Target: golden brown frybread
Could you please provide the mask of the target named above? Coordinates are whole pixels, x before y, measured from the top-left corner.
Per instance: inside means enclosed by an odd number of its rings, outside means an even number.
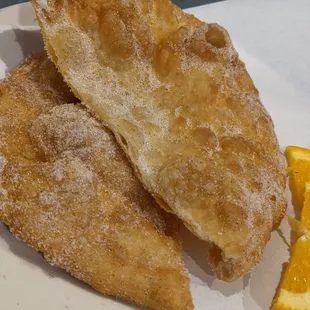
[[[77,97],[99,116],[113,132],[132,163],[139,178],[164,209],[177,215],[194,234],[210,243],[209,260],[218,278],[228,281],[233,281],[251,269],[259,260],[272,231],[282,220],[286,207],[283,195],[285,184],[284,162],[274,131],[272,120],[260,101],[258,92],[233,46],[227,32],[217,24],[207,24],[184,12],[167,0],[50,0],[47,9],[40,8],[37,1],[33,1],[48,53]]]
[[[0,82],[0,133],[1,137],[0,154],[0,218],[9,226],[12,233],[42,253],[49,262],[59,266],[104,294],[112,295],[147,308],[166,310],[192,309],[188,277],[182,262],[182,253],[173,218],[158,207],[154,199],[144,189],[135,176],[123,153],[117,144],[113,135],[79,105],[64,103],[76,101],[54,66],[45,53],[35,54],[26,60],[4,80]]]

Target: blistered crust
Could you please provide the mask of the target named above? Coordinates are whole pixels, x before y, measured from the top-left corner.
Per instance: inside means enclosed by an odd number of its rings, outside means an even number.
[[[167,0],[104,0],[91,2],[84,0],[50,1],[47,11],[36,6],[38,18],[45,38],[47,50],[74,93],[108,125],[127,154],[143,184],[166,210],[176,214],[194,234],[212,244],[209,260],[218,277],[228,281],[237,279],[257,263],[273,228],[279,224],[285,212],[286,204],[283,197],[285,183],[284,162],[274,131],[272,120],[261,103],[258,92],[236,52],[226,31],[217,24],[206,24],[183,12]]]
[[[112,133],[106,129],[81,106],[64,103],[76,100],[45,53],[41,53],[29,58],[6,79],[0,82],[0,132],[1,136],[0,155],[0,217],[10,228],[12,233],[42,253],[49,262],[59,266],[103,293],[118,297],[147,308],[167,310],[192,309],[188,275],[182,263],[182,253],[174,218],[160,209],[150,194],[144,190],[141,184],[135,176],[122,151],[118,146]]]

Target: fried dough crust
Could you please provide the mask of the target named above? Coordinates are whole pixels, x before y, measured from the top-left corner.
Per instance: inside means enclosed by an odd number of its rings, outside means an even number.
[[[0,131],[1,135],[0,158],[1,202],[0,217],[9,227],[13,234],[41,252],[50,263],[57,265],[102,293],[118,297],[141,306],[153,309],[192,309],[188,277],[182,261],[182,253],[174,217],[159,208],[152,196],[146,192],[134,174],[124,154],[118,146],[112,133],[79,105],[64,103],[76,101],[54,66],[44,53],[31,56],[5,80],[0,82]]]
[[[258,92],[233,46],[226,30],[216,24],[207,24],[184,12],[167,0],[100,0],[96,1],[78,0],[51,0],[47,9],[41,9],[33,0],[48,52],[74,93],[107,124],[130,159],[139,178],[164,209],[177,215],[193,233],[210,244],[209,260],[218,278],[231,282],[251,269],[259,260],[272,231],[281,221],[285,213],[286,205],[283,195],[285,184],[285,165],[274,131],[272,120],[260,101]]]

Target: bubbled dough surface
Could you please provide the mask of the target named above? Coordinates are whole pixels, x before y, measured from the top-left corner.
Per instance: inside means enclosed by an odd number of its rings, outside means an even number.
[[[14,234],[42,253],[51,264],[56,264],[101,292],[118,297],[145,307],[156,309],[192,309],[188,278],[182,262],[181,251],[173,219],[159,208],[153,198],[145,191],[133,172],[112,134],[80,106],[64,103],[76,100],[68,89],[54,66],[44,53],[31,56],[5,80],[0,82],[0,132],[2,137],[0,149],[1,159],[0,165],[1,195],[0,217],[10,228]]]
[[[121,1],[103,0],[90,3],[85,0],[54,0],[47,11],[37,10],[49,54],[76,95],[110,127],[133,164],[137,174],[145,186],[165,209],[178,215],[191,231],[204,240],[211,242],[210,261],[218,277],[229,281],[237,279],[257,263],[272,230],[282,219],[286,206],[283,196],[285,184],[283,156],[280,152],[271,119],[259,99],[259,94],[234,48],[226,31],[216,24],[206,24],[183,12],[167,0],[139,0]]]

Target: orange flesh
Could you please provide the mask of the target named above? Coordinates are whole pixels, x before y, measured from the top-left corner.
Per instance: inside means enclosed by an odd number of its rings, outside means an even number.
[[[286,149],[285,153],[289,166],[288,171],[290,187],[292,193],[294,206],[302,210],[303,205],[305,188],[305,183],[310,181],[310,150],[298,147],[290,146]]]
[[[310,241],[309,237],[301,236],[292,248],[291,257],[289,261],[288,266],[285,271],[278,293],[273,305],[272,310],[306,310],[310,309],[310,304],[306,307],[301,308],[297,303],[299,296],[306,296],[310,291]],[[287,297],[287,292],[289,292],[289,297]]]
[[[291,249],[291,256],[280,285],[271,310],[310,310],[310,150],[297,147],[288,147],[285,153],[289,166],[290,187],[292,192],[293,200],[302,210],[301,217],[301,224],[305,229],[304,235],[300,237]]]
[[[306,183],[306,191],[304,195],[304,204],[301,215],[301,222],[309,232],[310,230],[310,183]]]

